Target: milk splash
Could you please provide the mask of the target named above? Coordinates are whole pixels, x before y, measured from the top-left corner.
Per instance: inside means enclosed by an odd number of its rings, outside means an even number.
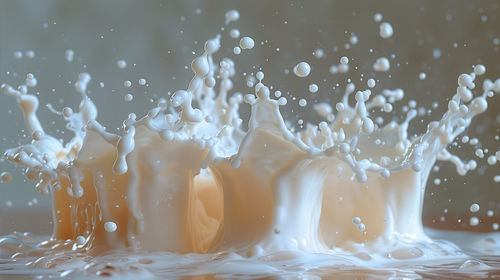
[[[65,144],[46,133],[36,114],[39,103],[37,97],[28,91],[38,83],[32,74],[27,74],[26,83],[16,88],[2,83],[2,91],[15,99],[24,113],[26,124],[32,136],[32,142],[6,151],[5,158],[26,167],[26,178],[36,182],[38,192],[52,195],[54,228],[51,240],[40,243],[41,247],[98,255],[115,250],[160,251],[189,256],[195,252],[190,262],[212,260],[214,267],[205,267],[206,271],[231,273],[230,266],[220,264],[220,259],[236,261],[242,271],[276,272],[265,264],[292,259],[305,264],[302,270],[329,265],[370,266],[410,259],[421,261],[463,257],[453,244],[431,239],[424,233],[421,218],[424,191],[430,171],[436,161],[451,161],[461,176],[477,167],[474,161],[465,163],[447,150],[447,146],[468,127],[473,117],[487,110],[487,99],[500,92],[500,81],[483,80],[480,93],[476,87],[477,77],[485,73],[485,66],[477,65],[473,72],[459,75],[457,91],[448,103],[448,109],[439,121],[429,122],[426,133],[413,137],[408,136],[408,127],[418,112],[411,108],[402,123],[375,118],[375,109],[387,114],[405,95],[401,89],[386,89],[376,93],[351,83],[346,86],[343,98],[333,108],[325,103],[313,106],[325,120],[316,125],[308,123],[305,129],[295,132],[287,127],[279,108],[287,103],[286,97],[272,98],[263,73],[259,71],[253,94],[231,94],[235,65],[229,57],[215,63],[214,55],[220,48],[220,34],[205,42],[203,54],[192,61],[193,78],[186,89],[176,91],[169,100],[163,99],[142,118],[131,113],[123,123],[123,135],[111,133],[97,121],[97,108],[87,94],[87,86],[91,79],[90,73],[81,73],[74,87],[83,98],[77,110],[67,107],[52,111],[63,118],[75,136]],[[252,107],[247,130],[243,130],[238,111],[243,102]],[[303,61],[294,70],[299,77],[307,76],[312,69]],[[253,38],[243,37],[239,44],[243,53],[254,46]],[[239,13],[231,11],[226,14],[226,24],[239,18]],[[45,264],[55,263],[49,256],[39,260]],[[340,63],[348,64],[347,58],[343,57]]]

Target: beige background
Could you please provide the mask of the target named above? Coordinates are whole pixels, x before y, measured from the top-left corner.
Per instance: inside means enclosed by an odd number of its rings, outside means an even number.
[[[500,38],[500,13],[498,1],[201,1],[16,1],[0,0],[0,81],[17,86],[29,71],[40,81],[35,91],[39,92],[41,103],[39,115],[44,121],[46,130],[63,138],[67,137],[61,132],[62,122],[45,108],[44,104],[51,103],[58,109],[64,104],[76,107],[79,99],[72,85],[79,72],[87,71],[94,77],[90,85],[91,96],[99,108],[99,120],[111,128],[117,127],[130,111],[143,115],[153,99],[185,86],[193,74],[185,68],[195,56],[191,52],[199,53],[205,40],[215,35],[223,25],[224,12],[232,8],[239,9],[241,20],[230,25],[255,39],[257,47],[235,58],[238,72],[235,82],[237,91],[250,92],[244,85],[243,74],[261,67],[266,75],[265,82],[296,97],[306,96],[310,104],[319,101],[336,102],[342,95],[331,88],[339,82],[343,88],[348,77],[363,87],[368,76],[379,80],[376,89],[402,87],[407,94],[405,101],[413,99],[428,107],[434,101],[440,102],[440,107],[424,120],[437,119],[444,110],[446,101],[455,91],[457,75],[470,70],[473,64],[482,63],[487,66],[487,77],[500,78],[499,45],[494,45],[494,38]],[[424,214],[428,224],[443,215],[443,209],[449,209],[448,221],[458,215],[467,219],[469,205],[473,202],[481,203],[481,217],[490,209],[500,214],[500,183],[493,183],[493,176],[500,174],[498,166],[486,168],[485,160],[479,160],[479,171],[464,178],[457,175],[449,163],[440,164],[441,172],[432,174],[427,190]],[[45,234],[50,230],[49,198],[38,195],[30,182],[24,182],[21,169],[0,161],[0,171],[10,171],[15,177],[12,182],[0,184],[0,235],[17,230],[28,230]],[[27,141],[22,116],[13,99],[1,94],[0,99],[0,151]],[[498,141],[492,140],[499,132],[500,97],[491,101],[488,113],[476,119],[468,133],[479,137],[490,151],[498,150]],[[393,24],[395,35],[389,40],[381,40],[372,15],[381,12],[385,20]],[[287,104],[285,116],[295,122],[299,117],[316,121],[310,105],[300,109],[295,102]],[[302,79],[284,73],[284,69],[290,69],[301,60],[309,61],[314,69],[309,77]],[[390,73],[374,73],[370,67],[377,57],[395,55]],[[330,75],[328,66],[337,63],[342,54],[351,58],[350,74]],[[219,57],[230,56],[236,41],[226,36]],[[35,58],[14,59],[13,52],[35,50]],[[71,64],[64,60],[65,49],[74,49],[75,59]],[[352,31],[360,39],[358,44],[345,49]],[[466,145],[462,150],[464,159],[474,158],[473,149]],[[319,93],[311,95],[307,91],[308,83],[318,83]],[[327,57],[317,60],[311,52],[322,47]],[[127,59],[127,69],[117,69],[117,59]],[[134,102],[128,104],[122,97],[127,93],[135,94]],[[143,77],[147,79],[149,87],[139,86],[137,80]],[[441,59],[435,59],[432,54],[435,48],[441,49]],[[417,75],[424,70],[428,78],[421,82]],[[129,90],[122,85],[125,80],[131,80],[133,85]],[[436,176],[443,182],[437,187],[431,182]],[[414,120],[415,133],[422,130]],[[34,197],[38,204],[27,206]],[[488,17],[486,23],[481,20],[482,16]],[[14,206],[5,207],[9,200]],[[97,86],[102,80],[104,88]],[[363,74],[365,81],[359,82]],[[401,119],[401,113],[394,116]]]

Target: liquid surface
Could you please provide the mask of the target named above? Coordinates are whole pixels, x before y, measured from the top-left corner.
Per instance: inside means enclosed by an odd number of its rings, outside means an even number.
[[[448,239],[440,242],[452,242],[463,245],[460,249],[463,253],[450,256],[439,260],[427,261],[398,258],[397,254],[386,257],[389,262],[383,265],[374,266],[372,262],[367,261],[368,255],[359,255],[355,260],[338,254],[334,256],[317,254],[305,255],[297,255],[292,252],[283,252],[259,258],[245,258],[238,255],[225,253],[207,254],[187,254],[181,255],[165,252],[149,253],[125,250],[108,252],[105,256],[94,257],[75,249],[51,256],[49,247],[56,244],[48,243],[40,247],[34,245],[46,238],[22,233],[6,236],[0,239],[0,277],[10,279],[100,279],[175,279],[179,278],[206,279],[258,279],[262,278],[283,279],[347,279],[358,278],[367,279],[394,278],[417,279],[491,279],[500,276],[500,233],[487,234],[453,231],[428,230],[427,234],[436,240]],[[60,247],[71,248],[73,242],[59,242]],[[11,253],[21,250],[25,252],[12,258],[6,257]]]

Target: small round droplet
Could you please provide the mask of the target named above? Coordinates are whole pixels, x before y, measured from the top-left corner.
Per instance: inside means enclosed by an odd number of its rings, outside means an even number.
[[[20,51],[15,51],[13,55],[15,57],[13,58],[20,59],[23,57],[23,53]]]
[[[231,22],[236,21],[238,20],[240,16],[238,11],[236,10],[229,10],[225,15],[226,22],[225,23],[227,24]]]
[[[474,73],[479,76],[479,75],[483,75],[486,71],[486,69],[484,65],[480,64],[479,64],[474,67]]]
[[[117,225],[113,222],[106,222],[104,225],[104,227],[105,231],[110,232],[115,232],[117,229]]]
[[[315,84],[310,84],[309,87],[309,92],[314,93],[316,93],[318,90],[318,86]]]
[[[480,205],[476,203],[472,203],[474,204],[470,205],[470,211],[474,213],[478,212],[480,209]]]
[[[25,54],[27,58],[34,58],[35,56],[35,52],[32,50],[27,50]]]
[[[490,165],[495,165],[497,163],[497,159],[495,155],[492,155],[488,157],[487,162]]]
[[[342,56],[340,59],[340,63],[344,65],[348,64],[349,63],[349,59],[345,56]]]
[[[386,72],[390,69],[390,64],[389,60],[385,57],[381,57],[376,60],[377,61],[373,64],[373,68],[375,71]]]
[[[230,36],[235,39],[239,38],[240,36],[240,31],[237,29],[232,29],[230,32]]]
[[[12,179],[12,175],[8,172],[2,172],[0,175],[1,181],[5,183],[7,183],[11,181]]]
[[[128,63],[124,60],[118,60],[117,63],[117,67],[121,69],[122,69],[126,68],[127,64]]]
[[[392,24],[386,23],[388,22],[384,22],[380,24],[379,29],[379,34],[383,39],[387,39],[393,36],[393,29],[391,25]]]
[[[242,37],[239,43],[241,49],[251,49],[253,48],[255,44],[253,39],[249,37]]]
[[[68,118],[73,114],[73,110],[69,107],[64,107],[62,111],[63,116],[67,118]]]
[[[375,80],[373,79],[369,79],[367,82],[367,86],[370,88],[374,88],[376,84]]]
[[[319,58],[323,58],[324,56],[324,50],[319,48],[320,49],[316,49],[314,52],[314,56],[319,59]]]
[[[361,223],[357,225],[359,231],[365,231],[366,227],[363,223]]]
[[[256,78],[260,81],[264,79],[264,73],[260,71],[256,73]]]
[[[383,108],[384,112],[388,112],[386,113],[392,112],[393,108],[392,104],[388,103],[387,103],[383,105]]]
[[[350,38],[349,40],[352,45],[356,45],[358,42],[358,37],[353,34]]]
[[[129,93],[128,95],[127,93],[124,97],[124,100],[127,102],[129,102],[133,100],[133,95]]]
[[[311,70],[310,65],[306,62],[301,62],[297,64],[293,69],[294,74],[299,77],[307,77],[310,73]]]
[[[79,245],[84,245],[86,240],[84,236],[77,236],[76,239],[76,243]]]
[[[470,220],[469,224],[471,225],[469,226],[477,226],[479,223],[479,219],[476,217],[471,217]]]
[[[66,61],[70,62],[73,61],[74,55],[74,51],[70,49],[69,49],[65,51],[65,57]]]

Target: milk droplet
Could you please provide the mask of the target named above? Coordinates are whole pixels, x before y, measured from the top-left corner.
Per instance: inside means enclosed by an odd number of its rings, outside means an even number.
[[[383,109],[385,113],[386,112],[388,113],[392,111],[393,109],[393,108],[392,104],[388,103],[386,103],[383,105]]]
[[[256,77],[259,81],[260,83],[264,78],[264,73],[260,71],[256,73]]]
[[[476,217],[471,217],[470,220],[469,224],[471,225],[469,226],[477,226],[479,223],[479,219]]]
[[[351,44],[355,45],[356,44],[358,43],[358,37],[353,34],[352,34],[349,40]]]
[[[235,39],[239,38],[240,36],[240,31],[237,29],[232,29],[230,32],[230,36]]]
[[[121,69],[122,69],[126,68],[127,64],[128,63],[124,60],[118,60],[117,63],[117,67]]]
[[[25,54],[27,58],[34,58],[35,56],[35,52],[32,50],[27,50]]]
[[[323,58],[324,56],[324,50],[319,48],[314,51],[314,56],[319,59],[319,58]]]
[[[124,100],[127,102],[129,102],[133,100],[133,95],[129,93],[128,95],[127,93],[124,97]]]
[[[229,10],[225,15],[225,23],[226,25],[230,23],[238,20],[240,16],[238,11],[236,10]]]
[[[340,63],[345,65],[349,63],[349,59],[345,56],[342,56],[340,59]]]
[[[484,157],[484,153],[482,149],[476,149],[475,154],[477,157],[482,158]]]
[[[433,50],[433,54],[432,52],[434,58],[436,59],[440,58],[441,54],[441,50],[438,48],[437,48]]]
[[[387,72],[390,68],[390,64],[389,60],[385,57],[379,57],[381,58],[377,58],[377,59],[373,65],[373,69],[376,71]]]
[[[474,213],[479,211],[480,209],[480,208],[479,204],[475,203],[470,206],[470,211]]]
[[[338,71],[338,66],[336,65],[332,65],[331,67],[330,65],[329,72],[332,74],[337,74],[339,70]]]
[[[349,65],[347,64],[339,64],[338,67],[338,71],[341,73],[347,73],[349,70]]]
[[[366,227],[362,222],[361,224],[360,224],[357,226],[359,231],[365,231]]]
[[[497,159],[495,155],[492,155],[488,157],[487,162],[490,165],[495,165],[497,163]]]
[[[376,83],[374,79],[370,79],[367,81],[367,85],[370,89],[371,88],[375,87]]]
[[[11,181],[12,179],[12,175],[8,172],[2,172],[0,175],[1,181],[5,183],[7,183]]]
[[[297,64],[293,69],[294,74],[299,77],[307,77],[310,73],[311,70],[310,65],[306,62],[301,62]]]
[[[124,82],[124,86],[128,88],[131,87],[132,84],[131,81],[127,80],[125,81]]]
[[[300,99],[299,102],[299,106],[304,107],[307,105],[307,101],[304,99]]]
[[[15,51],[13,55],[15,57],[13,58],[20,59],[23,57],[23,53],[20,51]]]
[[[65,118],[69,118],[73,113],[73,110],[69,107],[65,107],[62,109],[62,113]]]
[[[472,89],[475,87],[471,76],[468,74],[464,73],[459,76],[458,81],[459,86],[463,86]]]
[[[493,223],[492,225],[492,229],[495,231],[497,231],[499,228],[500,227],[498,223]]]
[[[387,22],[384,22],[380,24],[379,29],[379,34],[383,39],[387,39],[393,36],[393,29],[391,25]]]
[[[280,97],[278,100],[279,104],[283,106],[287,104],[287,99],[284,97]]]
[[[310,84],[309,87],[309,92],[314,93],[316,93],[318,90],[318,86],[315,84]]]
[[[252,49],[254,47],[254,43],[255,44],[253,39],[249,37],[242,37],[239,43],[240,48],[243,49]]]
[[[479,76],[484,74],[486,71],[486,69],[484,65],[479,64],[474,67],[474,73]]]
[[[65,51],[65,59],[69,62],[73,61],[74,55],[74,51],[70,49],[69,49]]]
[[[421,80],[425,80],[426,78],[426,73],[422,72],[420,73],[419,74],[419,79]]]
[[[381,22],[383,18],[382,14],[378,13],[377,12],[374,16],[374,21],[377,22]]]
[[[140,85],[146,85],[147,82],[146,79],[142,78],[141,79],[140,78],[138,82],[139,84]]]
[[[209,88],[213,88],[215,86],[216,82],[216,81],[214,77],[206,77],[204,80],[204,84]]]
[[[80,235],[81,236],[77,236],[76,239],[76,243],[79,245],[84,245],[86,240],[85,237]]]
[[[117,229],[117,225],[113,222],[105,222],[104,227],[105,231],[110,232],[115,232]]]
[[[32,73],[28,73],[25,81],[27,86],[30,87],[35,87],[37,84],[37,80]]]

